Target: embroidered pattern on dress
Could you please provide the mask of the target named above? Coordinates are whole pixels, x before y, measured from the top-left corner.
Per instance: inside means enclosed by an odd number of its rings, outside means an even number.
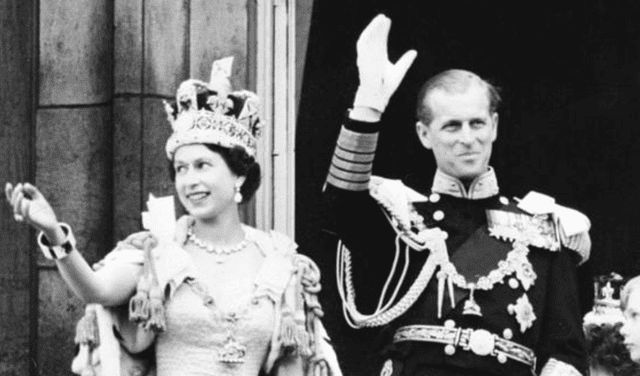
[[[205,285],[193,278],[187,278],[185,282],[192,290],[197,295],[202,298],[204,305],[210,309],[215,319],[224,323],[226,327],[226,337],[224,342],[217,350],[217,360],[231,367],[235,364],[244,363],[244,358],[246,354],[247,348],[237,337],[237,333],[240,321],[246,318],[252,306],[256,306],[259,302],[258,298],[254,296],[247,302],[241,305],[238,309],[231,311],[223,311],[217,308],[214,300],[209,294]]]

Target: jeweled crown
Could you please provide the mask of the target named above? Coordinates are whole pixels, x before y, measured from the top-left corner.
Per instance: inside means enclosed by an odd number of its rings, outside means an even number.
[[[594,285],[594,303],[591,311],[586,314],[583,319],[583,325],[586,326],[591,324],[600,325],[607,324],[612,325],[619,322],[622,322],[623,318],[622,312],[620,308],[620,291],[625,281],[622,276],[614,272],[612,273],[595,277],[593,281]]]
[[[173,160],[175,152],[182,145],[202,143],[207,144],[214,144],[229,148],[236,146],[243,148],[250,156],[255,157],[257,141],[261,125],[259,116],[260,108],[259,98],[255,93],[245,90],[232,92],[230,79],[233,57],[227,57],[213,62],[209,83],[195,79],[188,79],[179,85],[176,95],[176,103],[172,105],[164,100],[165,109],[173,131],[166,144],[166,153],[169,160]]]

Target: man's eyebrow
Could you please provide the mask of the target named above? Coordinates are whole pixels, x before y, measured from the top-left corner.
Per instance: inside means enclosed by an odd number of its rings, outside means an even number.
[[[451,119],[446,121],[443,123],[443,126],[450,125],[460,125],[462,122],[459,120],[455,119]]]

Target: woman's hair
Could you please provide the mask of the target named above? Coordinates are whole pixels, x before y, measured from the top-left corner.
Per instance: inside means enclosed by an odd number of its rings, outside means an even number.
[[[594,367],[598,366],[607,369],[615,376],[631,376],[640,375],[640,366],[631,360],[627,349],[624,344],[624,337],[618,332],[623,323],[617,323],[615,324],[591,324],[585,327],[585,335],[586,339],[589,364]]]
[[[230,170],[236,175],[245,177],[245,181],[241,187],[240,192],[243,197],[243,203],[248,201],[254,194],[260,185],[261,179],[261,171],[260,166],[253,157],[249,156],[243,148],[236,146],[232,148],[228,148],[213,144],[203,144],[210,150],[220,155],[226,163]],[[171,181],[175,181],[176,172],[175,171],[173,161],[169,161],[169,170]]]

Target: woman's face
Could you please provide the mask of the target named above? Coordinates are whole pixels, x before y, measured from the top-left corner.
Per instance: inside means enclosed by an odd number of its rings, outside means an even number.
[[[629,351],[631,360],[636,363],[640,363],[640,289],[636,289],[632,290],[629,296],[624,313],[625,320],[623,325],[620,329],[620,333],[624,336],[625,340],[624,341],[625,345]]]
[[[211,150],[202,144],[193,144],[179,147],[174,156],[175,185],[178,196],[182,204],[189,213],[196,218],[205,220],[214,218],[231,210],[237,211],[237,205],[233,199],[236,184],[242,185],[245,178],[234,175],[221,155]]]

